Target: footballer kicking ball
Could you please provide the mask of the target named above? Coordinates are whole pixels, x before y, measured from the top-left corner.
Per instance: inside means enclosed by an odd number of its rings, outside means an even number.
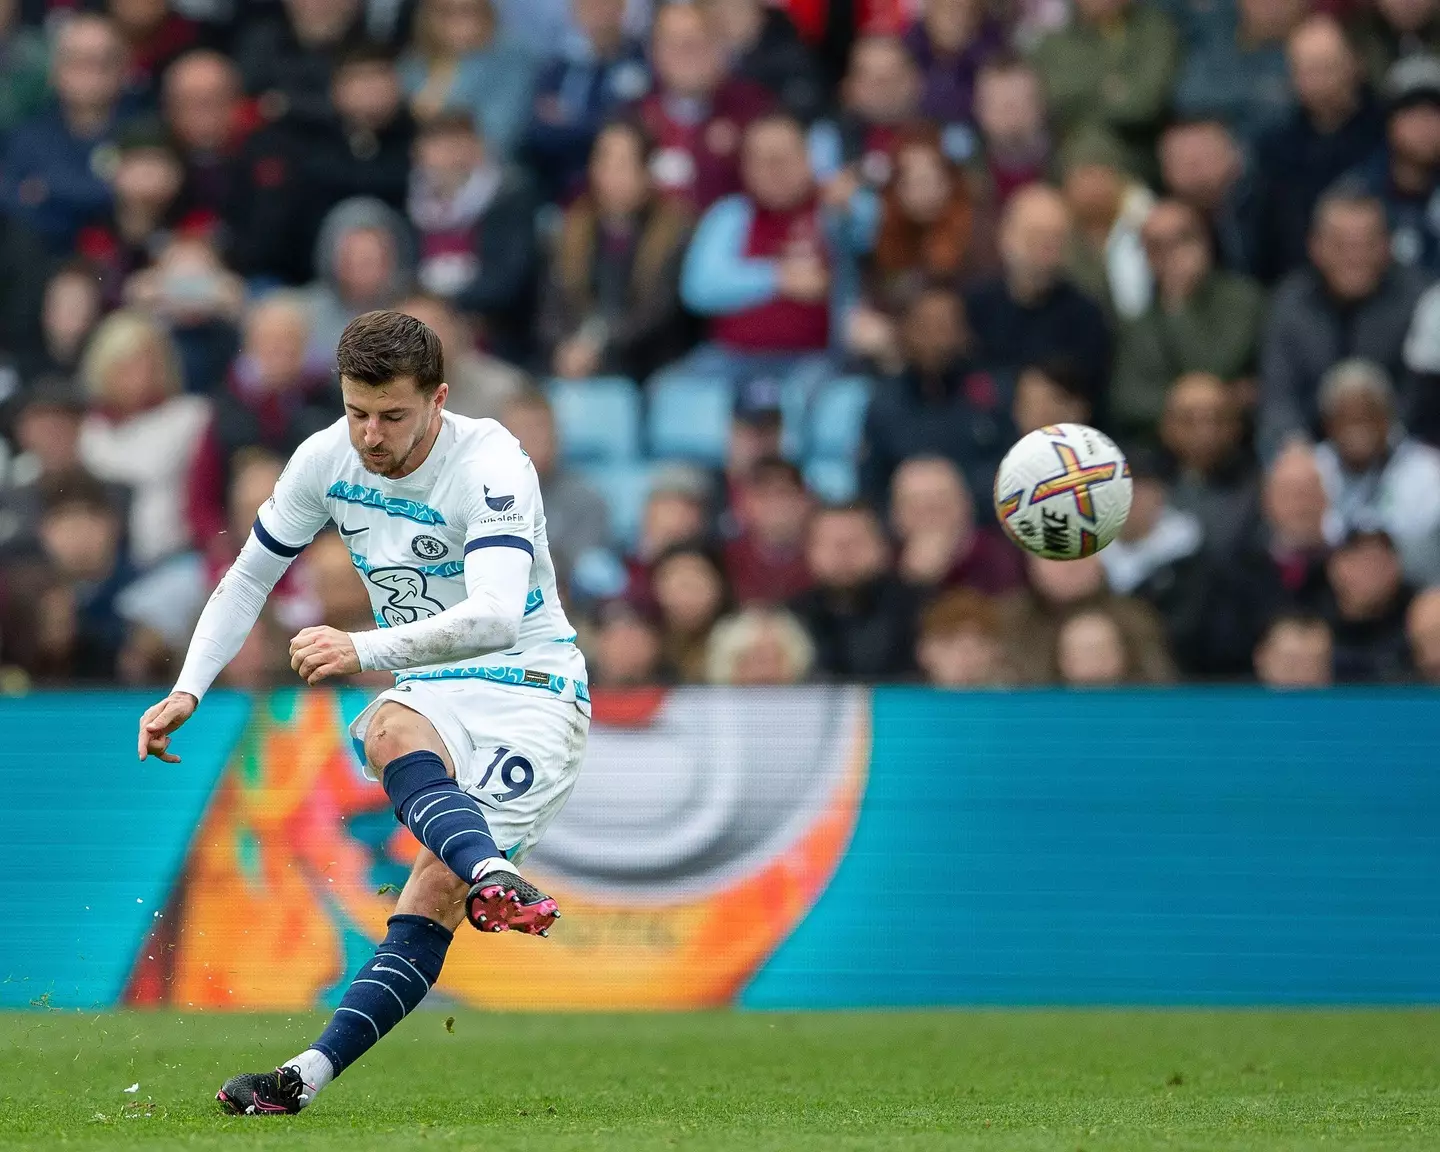
[[[997,472],[994,495],[997,517],[1005,532],[1024,549],[1046,559],[1067,560],[1090,556],[1107,546],[1123,527],[1131,506],[1132,486],[1130,468],[1122,452],[1108,436],[1088,426],[1068,423],[1042,427],[1020,439],[1004,457]]]

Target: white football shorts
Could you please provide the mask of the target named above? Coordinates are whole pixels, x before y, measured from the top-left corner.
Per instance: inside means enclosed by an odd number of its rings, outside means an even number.
[[[517,864],[534,846],[567,800],[583,760],[589,729],[588,707],[541,691],[466,680],[410,680],[381,693],[354,721],[349,730],[364,764],[363,743],[370,721],[381,704],[392,700],[424,716],[435,727],[455,765],[457,784],[480,803],[495,842]],[[365,763],[365,775],[375,778]]]

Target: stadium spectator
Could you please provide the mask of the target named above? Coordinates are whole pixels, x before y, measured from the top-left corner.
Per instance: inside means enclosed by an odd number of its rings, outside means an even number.
[[[656,612],[629,600],[616,600],[601,606],[592,641],[585,647],[592,688],[617,689],[652,686],[666,682],[667,678],[662,661],[662,639]]]
[[[247,93],[258,99],[259,112],[268,122],[290,117],[309,123],[321,123],[329,119],[331,86],[335,62],[343,52],[363,42],[364,30],[360,16],[361,0],[284,0],[283,9],[264,14],[244,26],[234,50]]]
[[[811,521],[806,553],[814,587],[791,603],[792,610],[805,625],[815,643],[817,672],[832,678],[874,680],[906,675],[914,668],[916,609],[914,594],[892,574],[890,550],[875,511],[858,503],[822,508]]]
[[[1373,81],[1379,85],[1395,63],[1417,55],[1440,54],[1440,14],[1434,0],[1376,0],[1375,5],[1365,5],[1354,13],[1353,28],[1359,49]]]
[[[79,435],[86,404],[82,393],[66,378],[47,376],[33,382],[22,394],[13,413],[13,453],[7,453],[0,489],[0,548],[9,562],[20,556],[32,556],[38,551],[42,487],[47,478],[83,471],[79,458]],[[122,504],[123,489],[110,494],[117,507]]]
[[[160,324],[143,313],[122,309],[104,319],[93,335],[82,362],[81,379],[92,403],[79,435],[81,463],[97,478],[127,486],[133,493],[128,530],[130,557],[144,569],[190,545],[188,523],[184,513],[184,478],[210,418],[211,404],[201,396],[183,395],[179,355],[171,338]]]
[[[973,169],[979,174],[984,192],[979,198],[997,211],[1002,210],[1017,190],[1047,178],[1052,158],[1052,141],[1047,126],[1044,97],[1039,78],[1030,62],[1012,55],[997,55],[988,60],[978,73],[975,92],[975,117],[978,134],[978,156],[971,159]]]
[[[40,560],[10,566],[5,574],[3,595],[5,663],[19,666],[31,679],[43,683],[77,681],[114,682],[128,632],[116,601],[133,578],[122,552],[123,531],[120,518],[103,485],[81,471],[54,475],[41,485]]]
[[[1342,683],[1396,683],[1408,677],[1408,652],[1405,624],[1412,593],[1405,583],[1395,544],[1382,529],[1353,530],[1329,557],[1326,568],[1331,594],[1330,621],[1334,638],[1335,679]]]
[[[559,46],[572,53],[583,53],[586,29],[576,9],[576,0],[492,0],[499,26],[501,39],[514,44],[536,59],[543,59]],[[643,37],[652,24],[655,9],[666,0],[624,0],[624,30],[629,37]]]
[[[745,389],[770,378],[802,378],[811,386],[831,368],[827,354],[833,325],[845,307],[842,235],[855,226],[855,216],[823,205],[817,195],[800,125],[787,115],[774,114],[753,122],[743,138],[746,194],[721,200],[701,220],[682,269],[681,296],[687,307],[708,319],[709,341],[669,371],[691,375],[724,376]]]
[[[1212,570],[1206,622],[1194,649],[1194,670],[1209,676],[1239,676],[1251,668],[1252,656],[1269,620],[1287,608],[1313,614],[1322,612],[1327,602],[1325,559],[1340,530],[1337,520],[1330,512],[1320,472],[1311,449],[1294,444],[1274,462],[1264,480],[1261,497],[1262,520],[1240,551],[1216,564]]]
[[[692,541],[708,539],[711,535],[711,494],[709,479],[697,469],[682,465],[671,465],[660,469],[651,481],[642,512],[638,539],[629,560],[630,594],[642,598],[649,595],[651,570],[657,558],[669,548]]]
[[[802,38],[817,55],[828,88],[835,88],[842,82],[856,39],[864,35],[895,35],[903,31],[913,6],[901,0],[784,0],[781,5],[788,11]]]
[[[104,216],[83,228],[76,239],[76,251],[99,273],[106,307],[119,305],[125,283],[133,274],[150,266],[173,229],[181,224],[177,209],[185,175],[182,163],[162,124],[147,118],[129,122],[118,131],[113,179],[113,206]]]
[[[1430,205],[1440,187],[1440,57],[1416,54],[1398,63],[1386,78],[1384,93],[1386,100],[1386,140],[1381,149],[1357,170],[1358,185],[1379,199],[1386,208],[1393,255],[1399,264],[1420,267],[1432,274],[1440,271],[1440,221],[1431,218]]]
[[[1223,123],[1213,120],[1181,121],[1167,128],[1160,139],[1159,154],[1163,184],[1169,195],[1189,205],[1200,215],[1214,241],[1217,265],[1232,274],[1261,275],[1260,216],[1263,204],[1254,167]]]
[[[1292,110],[1293,102],[1286,49],[1290,35],[1306,13],[1308,0],[1237,0],[1238,18],[1231,33],[1209,36],[1188,45],[1175,87],[1174,111],[1186,118],[1213,118],[1228,125],[1241,140],[1251,144]]]
[[[23,340],[12,345],[0,340],[0,347],[13,355],[23,381],[28,382],[46,374],[72,377],[77,371],[86,341],[103,314],[100,282],[94,270],[82,261],[71,260],[58,265],[43,284],[38,327],[25,332]],[[27,280],[45,267],[47,262],[36,257],[33,246],[29,252],[35,263],[5,269],[14,279],[0,280],[0,298],[10,307],[19,307],[19,295],[11,286],[29,291]],[[4,237],[16,222],[0,220],[0,237]]]
[[[525,373],[513,365],[476,349],[474,335],[469,324],[442,297],[420,294],[411,296],[396,303],[396,310],[419,319],[433,330],[442,342],[448,391],[446,409],[471,418],[499,418],[506,405],[528,387],[529,381]]]
[[[401,63],[401,77],[414,116],[423,123],[446,111],[467,114],[498,160],[509,157],[518,147],[529,124],[535,87],[534,65],[528,54],[498,37],[496,17],[490,0],[419,0],[411,48]]]
[[[127,57],[127,90],[152,104],[160,76],[179,55],[198,41],[199,31],[195,23],[178,12],[171,10],[167,0],[105,0],[105,8],[124,44]]]
[[[1402,351],[1413,314],[1426,282],[1418,270],[1395,266],[1391,257],[1383,206],[1372,197],[1341,188],[1326,194],[1317,207],[1310,245],[1311,266],[1294,271],[1276,289],[1264,336],[1261,357],[1261,391],[1257,436],[1262,455],[1273,456],[1288,440],[1311,437],[1318,424],[1316,400],[1322,375],[1345,356],[1371,360],[1395,376],[1403,369]]]
[[[700,544],[682,543],[668,548],[656,558],[651,571],[651,586],[654,602],[660,614],[664,658],[679,683],[695,684],[706,682],[706,648],[712,628],[730,608],[730,593],[719,558]]]
[[[744,605],[759,603],[773,604],[786,601],[809,589],[810,577],[805,554],[805,540],[814,504],[798,468],[788,461],[774,457],[757,461],[731,498],[738,533],[724,545],[725,569],[737,603]]]
[[[656,147],[650,166],[656,186],[664,193],[682,200],[701,211],[740,189],[741,136],[751,122],[769,110],[774,102],[764,88],[747,80],[727,77],[722,49],[699,8],[689,4],[669,4],[657,11],[650,53],[656,81],[656,89],[635,104],[632,111]]]
[[[422,127],[416,146],[407,207],[418,246],[417,279],[421,287],[477,319],[483,345],[508,359],[521,359],[530,351],[529,326],[539,271],[539,255],[535,226],[536,200],[532,182],[521,168],[502,163],[478,134],[470,118],[463,113],[441,113]]]
[[[391,306],[404,295],[413,274],[414,254],[412,237],[403,218],[383,202],[368,198],[356,198],[337,205],[325,218],[316,243],[314,261],[316,280],[305,290],[311,307],[312,351],[332,362],[340,334],[351,320],[367,311]]]
[[[922,8],[921,18],[906,33],[905,42],[920,72],[922,87],[920,112],[934,122],[967,129],[974,119],[974,96],[978,73],[986,61],[1003,50],[1006,42],[1004,31],[978,0],[929,0]]]
[[[953,461],[964,470],[967,485],[974,491],[990,492],[996,467],[1013,439],[1008,420],[1008,401],[1002,377],[977,367],[970,355],[972,340],[961,299],[953,289],[943,283],[929,285],[913,297],[901,319],[899,339],[904,367],[896,374],[878,381],[866,417],[859,487],[875,508],[887,506],[892,475],[905,459],[921,455],[940,455]]]
[[[245,318],[243,344],[222,385],[213,391],[211,422],[194,455],[188,476],[188,516],[193,542],[204,551],[227,526],[226,503],[232,484],[234,458],[242,449],[263,447],[285,461],[307,437],[333,423],[341,402],[324,362],[315,355],[310,343],[310,317],[306,301],[295,292],[273,294],[251,306]]]
[[[1339,362],[1322,380],[1318,403],[1327,439],[1315,451],[1331,506],[1346,526],[1381,526],[1395,543],[1407,579],[1417,587],[1440,581],[1440,450],[1409,438],[1396,418],[1396,398],[1391,382],[1380,367],[1358,359]]]
[[[588,189],[565,213],[552,257],[538,326],[552,374],[566,379],[613,374],[641,380],[688,351],[692,326],[682,312],[679,294],[680,271],[690,230],[688,214],[683,206],[655,194],[647,169],[646,141],[634,125],[617,121],[599,134],[590,164]]]
[[[783,108],[804,123],[813,122],[827,106],[827,93],[810,52],[800,39],[790,18],[784,11],[761,0],[704,0],[703,6],[716,36],[724,46],[730,60],[730,75],[761,85],[769,91]]]
[[[1028,364],[1017,374],[1011,411],[1011,416],[1017,438],[1048,425],[1064,423],[1090,424],[1093,420],[1092,405],[1083,381],[1079,378],[1071,362],[1063,358],[1054,358]]]
[[[624,25],[625,0],[574,0],[573,15],[583,35],[583,47],[576,51],[552,44],[537,77],[529,127],[524,144],[525,159],[535,171],[544,193],[552,199],[567,200],[583,183],[596,139],[607,122],[622,108],[643,96],[652,82],[643,42],[628,35]]]
[[[42,34],[35,29],[24,27],[17,19],[17,0],[0,0],[0,143],[15,127],[42,111],[48,98],[49,52]]]
[[[897,136],[919,118],[920,79],[912,59],[899,39],[887,36],[867,36],[854,43],[846,75],[839,91],[839,107],[833,119],[822,120],[810,130],[810,152],[817,177],[827,185],[842,176],[839,195],[846,195],[856,185],[878,190],[891,181]]]
[[[1162,200],[1151,210],[1139,233],[1157,290],[1149,307],[1120,330],[1108,414],[1111,430],[1126,443],[1153,439],[1169,382],[1189,373],[1211,373],[1226,381],[1241,378],[1254,371],[1264,317],[1264,293],[1252,279],[1215,269],[1204,224],[1194,209],[1179,200]]]
[[[1334,641],[1329,624],[1320,616],[1285,611],[1269,623],[1254,656],[1255,675],[1261,684],[1272,689],[1323,688],[1334,683]]]
[[[609,513],[603,497],[584,479],[564,468],[561,463],[553,410],[542,392],[526,389],[507,401],[500,415],[501,422],[519,440],[541,480],[550,549],[562,588],[569,584],[576,563],[589,552],[604,550],[610,545]]]
[[[738,396],[732,414],[722,478],[725,502],[731,509],[738,505],[739,495],[754,469],[762,462],[782,456],[783,421],[777,389],[756,389]],[[729,529],[739,531],[738,525],[730,524]]]
[[[1240,404],[1234,387],[1212,374],[1194,373],[1178,378],[1168,391],[1160,424],[1160,439],[1174,466],[1171,499],[1175,506],[1198,517],[1209,552],[1224,563],[1247,542],[1259,516],[1259,489],[1254,461],[1243,447]]]
[[[1124,619],[1108,607],[1095,606],[1080,609],[1063,620],[1055,634],[1054,662],[1057,681],[1067,687],[1091,688],[1135,684],[1161,684],[1173,682],[1175,674],[1163,645],[1150,635],[1142,636],[1127,632]]]
[[[976,523],[975,501],[956,463],[943,457],[916,456],[902,463],[893,476],[890,505],[890,526],[896,542],[896,571],[901,579],[923,594],[938,588],[965,587],[989,596],[1014,590],[1025,582],[1021,555],[996,526]]]
[[[1358,59],[1341,26],[1332,16],[1311,15],[1291,35],[1288,47],[1291,77],[1299,105],[1286,120],[1266,133],[1256,145],[1256,162],[1262,198],[1259,235],[1263,242],[1257,273],[1268,283],[1301,266],[1307,254],[1307,235],[1321,195],[1337,179],[1368,158],[1384,140],[1384,115],[1364,83]]]
[[[241,104],[241,77],[233,61],[218,52],[197,48],[182,55],[163,73],[162,104],[165,123],[185,165],[185,182],[181,200],[186,211],[213,221],[225,221],[233,213],[241,177],[239,155],[246,127],[246,116]]]
[[[894,171],[882,194],[881,220],[871,259],[874,298],[886,302],[904,298],[906,288],[928,279],[973,279],[995,272],[999,259],[989,244],[989,234],[977,231],[974,197],[965,170],[946,156],[939,134],[932,128],[921,127],[898,133],[894,147]]]
[[[809,678],[815,662],[815,647],[805,629],[792,614],[782,609],[752,606],[718,620],[709,637],[706,660],[706,682],[713,685],[774,686],[799,684]]]
[[[34,227],[56,254],[68,253],[81,226],[108,209],[112,192],[106,180],[106,162],[118,122],[125,52],[112,22],[103,16],[76,15],[63,22],[56,35],[51,81],[57,98],[53,106],[12,130],[0,168],[0,208]]]
[[[916,660],[928,684],[944,688],[993,688],[1008,685],[1013,678],[1004,644],[1000,615],[993,601],[982,594],[966,588],[956,588],[942,594],[929,604],[921,615]]]
[[[1440,589],[1429,587],[1417,593],[1411,602],[1406,621],[1406,629],[1410,661],[1420,680],[1429,684],[1440,684]]]
[[[1135,171],[1149,172],[1151,152],[1168,106],[1179,60],[1179,43],[1174,25],[1159,7],[1130,0],[1075,0],[1075,18],[1068,27],[1054,31],[1041,40],[1035,52],[1036,65],[1046,89],[1048,105],[1061,132],[1067,137],[1083,126],[1101,127],[1115,133],[1130,150]]]
[[[126,283],[123,298],[128,306],[144,309],[166,325],[178,349],[185,388],[192,392],[212,392],[223,378],[238,345],[238,325],[243,311],[244,283],[224,266],[210,242],[200,237],[175,236],[160,249],[153,267],[136,273]]]
[[[1130,173],[1124,148],[1114,136],[1097,129],[1085,129],[1072,134],[1060,152],[1062,187],[1074,223],[1067,269],[1076,286],[1103,305],[1108,316],[1127,322],[1144,313],[1153,296],[1153,277],[1140,241],[1140,230],[1154,203],[1154,195]]]
[[[1155,452],[1132,452],[1128,458],[1134,482],[1131,510],[1117,538],[1099,554],[1106,576],[1106,584],[1116,595],[1137,597],[1152,605],[1163,619],[1171,646],[1182,666],[1190,663],[1188,648],[1196,630],[1203,627],[1205,591],[1204,527],[1197,516],[1175,506]]]
[[[345,199],[358,196],[373,197],[398,210],[405,205],[415,128],[402,100],[394,62],[383,50],[364,45],[349,49],[334,67],[333,113],[313,119],[294,112],[252,136],[244,154],[245,177],[232,223],[242,272],[301,284],[311,272],[311,252],[326,213]]]
[[[20,218],[0,213],[0,359],[1,371],[18,371],[23,378],[43,367],[46,350],[42,325],[46,287],[46,273],[49,262],[41,237]]]
[[[1001,602],[1002,620],[1017,678],[1020,683],[1039,684],[1055,682],[1059,632],[1066,621],[1079,612],[1095,608],[1113,617],[1134,660],[1128,674],[1138,683],[1166,683],[1174,679],[1174,664],[1166,647],[1164,622],[1150,605],[1136,598],[1117,596],[1108,589],[1105,571],[1097,556],[1068,561],[1053,561],[1026,554],[1025,561],[1029,587],[1005,597]]]
[[[1440,444],[1440,285],[1431,285],[1421,296],[1413,313],[1403,349],[1404,372],[1393,379],[1403,381],[1404,400],[1402,407],[1407,427],[1413,434],[1431,444]]]
[[[1090,394],[1099,399],[1110,373],[1111,341],[1102,310],[1062,275],[1071,235],[1070,213],[1062,197],[1053,189],[1039,184],[1015,194],[1002,217],[999,239],[1003,273],[967,294],[966,309],[975,340],[972,355],[987,367],[1014,370],[1038,358],[1064,356],[1073,361]]]

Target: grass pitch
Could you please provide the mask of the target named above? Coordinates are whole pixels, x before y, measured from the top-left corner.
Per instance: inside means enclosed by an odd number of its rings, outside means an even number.
[[[502,1016],[420,1011],[300,1117],[230,1118],[218,1113],[211,1096],[229,1073],[266,1068],[303,1046],[323,1023],[322,1015],[264,1016],[39,1012],[0,1017],[0,1147],[35,1149],[366,1149],[603,1150],[769,1150],[980,1149],[1013,1152],[1356,1149],[1433,1151],[1440,1143],[1440,1012],[931,1012],[783,1015],[730,1013],[620,1016]]]

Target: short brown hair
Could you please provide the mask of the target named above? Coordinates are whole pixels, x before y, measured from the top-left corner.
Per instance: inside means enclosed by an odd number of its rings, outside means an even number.
[[[997,605],[991,598],[973,590],[961,587],[953,589],[941,595],[928,606],[922,615],[920,631],[922,638],[946,637],[964,632],[976,632],[998,640],[1002,631],[1000,615]]]
[[[413,378],[420,392],[433,393],[444,379],[444,358],[441,343],[435,332],[422,322],[403,313],[392,311],[372,311],[355,318],[344,330],[337,349],[337,366],[341,377],[368,386],[377,387],[405,377]]]

